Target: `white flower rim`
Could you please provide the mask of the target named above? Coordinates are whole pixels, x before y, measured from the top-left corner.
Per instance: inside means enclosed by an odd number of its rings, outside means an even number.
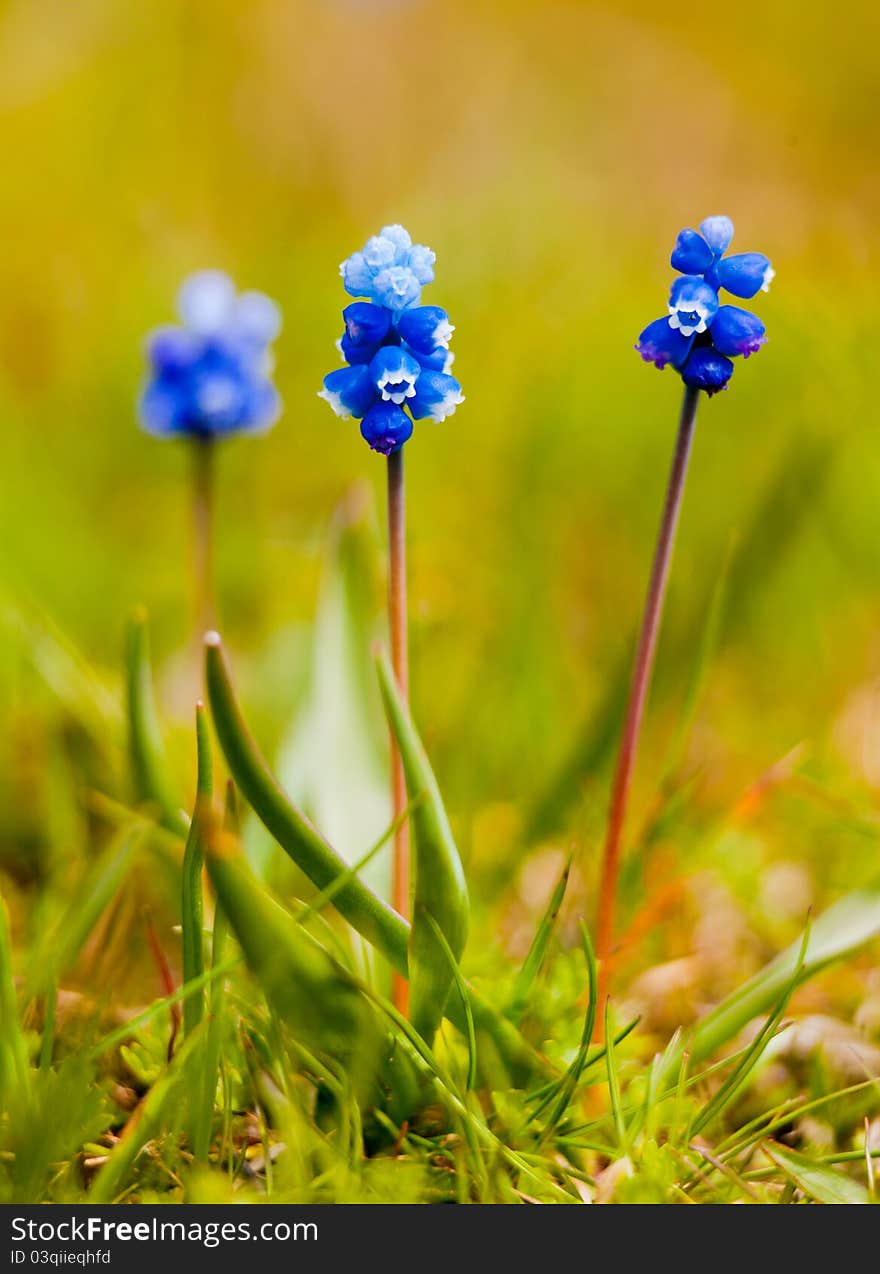
[[[337,392],[330,391],[325,388],[317,393],[318,397],[326,401],[334,412],[340,419],[347,420],[352,419],[352,414],[343,405],[341,399],[341,395]]]
[[[430,411],[430,419],[436,423],[441,423],[456,410],[457,406],[465,402],[465,397],[460,389],[448,391],[443,397]]]
[[[412,398],[416,395],[416,377],[402,369],[385,370],[375,384],[380,393],[383,401],[391,401],[399,406],[407,399]],[[406,386],[401,390],[389,391],[387,387],[391,385]]]
[[[448,319],[441,319],[437,324],[432,335],[432,339],[436,346],[448,349],[449,343],[455,330],[455,326],[449,323]]]
[[[674,305],[670,304],[668,308],[670,313],[669,324],[673,330],[679,330],[684,337],[688,337],[705,332],[708,326],[708,319],[711,313],[710,309],[696,301],[680,308]],[[698,324],[682,323],[680,315],[684,312],[697,314],[699,318]]]

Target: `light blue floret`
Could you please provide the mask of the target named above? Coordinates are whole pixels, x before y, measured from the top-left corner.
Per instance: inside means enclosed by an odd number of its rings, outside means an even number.
[[[353,297],[365,297],[396,312],[418,303],[422,286],[433,280],[434,253],[424,245],[413,244],[409,233],[401,225],[389,225],[368,240],[363,250],[355,253],[340,265],[340,270],[346,290]]]
[[[702,235],[715,257],[720,257],[727,250],[734,235],[734,226],[732,220],[724,215],[716,215],[705,219],[700,225]]]

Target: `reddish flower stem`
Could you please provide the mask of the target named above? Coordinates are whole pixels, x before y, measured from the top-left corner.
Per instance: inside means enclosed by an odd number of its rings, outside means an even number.
[[[407,705],[409,692],[406,545],[406,516],[403,447],[387,457],[387,495],[389,554],[388,608],[392,666],[401,696]],[[394,908],[405,918],[409,916],[410,866],[409,826],[405,818],[397,828],[393,843],[392,898]],[[396,820],[407,807],[406,786],[401,755],[392,734],[391,748],[392,812]],[[406,1014],[408,1009],[408,983],[401,975],[393,973],[392,1000],[399,1012]]]
[[[639,637],[619,753],[612,788],[602,866],[597,919],[597,954],[599,961],[599,1017],[601,1021],[609,983],[609,962],[614,942],[614,914],[622,839],[643,714],[652,673],[672,555],[694,429],[699,390],[686,386],[682,405],[677,437]]]

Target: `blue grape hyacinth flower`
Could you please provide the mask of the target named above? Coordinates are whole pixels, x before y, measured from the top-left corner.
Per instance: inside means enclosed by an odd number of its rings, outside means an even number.
[[[232,280],[222,271],[204,270],[189,277],[178,292],[177,307],[181,325],[161,328],[151,334],[147,347],[150,375],[140,399],[140,420],[146,431],[159,436],[188,436],[207,440],[241,432],[262,432],[276,422],[280,411],[280,399],[271,381],[272,365],[271,345],[279,333],[281,322],[280,308],[267,296],[253,291],[237,293]]]
[[[337,346],[347,365],[326,375],[320,395],[341,418],[361,420],[361,433],[372,449],[388,456],[399,449],[413,434],[413,420],[444,421],[464,399],[459,382],[450,373],[453,357],[448,348],[454,330],[445,311],[436,305],[420,305],[422,286],[433,280],[434,252],[422,245],[415,245],[404,227],[391,224],[369,239],[365,247],[342,263],[340,270],[346,291],[357,299],[343,309],[344,330]]]
[[[738,356],[746,358],[760,349],[767,339],[764,323],[755,314],[736,305],[722,303],[719,293],[723,290],[738,298],[749,299],[768,289],[774,274],[768,257],[756,252],[725,255],[733,237],[734,225],[728,216],[711,216],[701,223],[699,232],[687,227],[679,233],[670,261],[680,275],[671,286],[667,315],[650,323],[642,332],[636,346],[643,359],[661,369],[671,365],[689,386],[704,390],[710,395],[726,388],[735,368],[731,359]]]

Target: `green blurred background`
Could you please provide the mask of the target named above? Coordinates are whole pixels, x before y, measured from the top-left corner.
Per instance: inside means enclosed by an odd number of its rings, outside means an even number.
[[[0,17],[0,358],[2,591],[4,604],[4,853],[58,837],[45,765],[71,688],[20,615],[59,631],[96,668],[102,708],[113,718],[125,616],[137,601],[150,607],[165,712],[191,747],[174,664],[190,636],[185,448],[144,436],[134,420],[145,331],[169,319],[182,275],[212,265],[280,300],[286,320],[277,355],[285,415],[269,437],[224,445],[219,498],[220,615],[249,711],[270,752],[300,694],[306,631],[315,610],[326,531],[334,508],[355,482],[369,482],[380,536],[384,465],[316,396],[341,325],[338,263],[384,223],[398,220],[437,252],[437,279],[425,298],[450,310],[466,404],[445,425],[420,424],[408,449],[414,704],[479,892],[535,848],[577,846],[589,882],[605,807],[609,749],[648,571],[681,393],[677,379],[641,364],[632,347],[640,328],[664,310],[675,233],[718,211],[736,220],[735,249],[766,251],[778,272],[771,294],[756,301],[771,337],[761,356],[739,365],[729,392],[702,405],[634,810],[634,829],[650,807],[681,710],[714,583],[732,551],[727,605],[689,753],[692,783],[673,840],[685,863],[744,790],[792,748],[811,785],[749,848],[760,863],[810,859],[824,890],[860,884],[876,869],[873,799],[880,780],[880,648],[877,641],[880,449],[875,416],[879,175],[877,160],[878,8],[854,3],[832,21],[825,7],[781,0],[729,7],[490,0],[150,0],[12,0]],[[718,864],[734,888],[747,854]]]

